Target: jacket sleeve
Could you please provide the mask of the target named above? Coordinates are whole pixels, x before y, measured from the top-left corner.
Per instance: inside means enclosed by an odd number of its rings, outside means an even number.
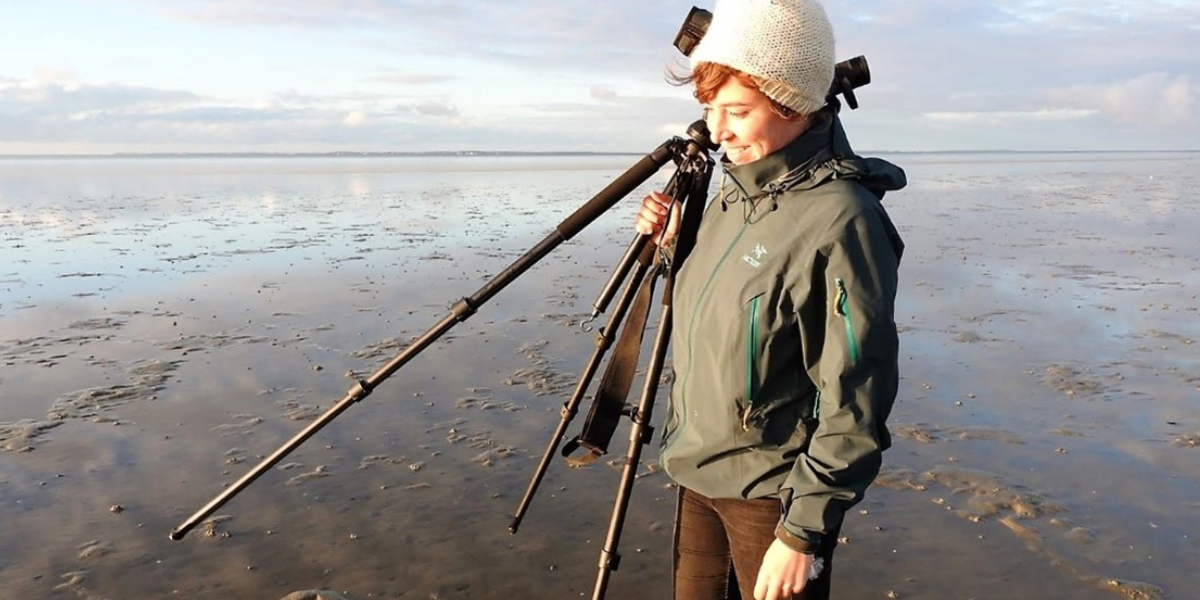
[[[824,542],[827,532],[837,531],[845,512],[859,501],[880,470],[882,451],[891,444],[885,421],[895,399],[898,385],[898,339],[894,317],[899,251],[889,233],[894,232],[885,213],[877,204],[837,220],[828,241],[820,245],[815,257],[808,294],[797,300],[806,372],[817,387],[816,424],[806,451],[801,453],[780,490],[784,513],[776,535],[795,550],[811,551]]]

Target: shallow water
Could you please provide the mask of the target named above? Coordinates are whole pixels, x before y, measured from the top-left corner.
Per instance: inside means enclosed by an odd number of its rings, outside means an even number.
[[[294,590],[327,588],[362,598],[590,597],[627,441],[627,425],[613,438],[612,463],[572,470],[556,459],[517,536],[505,529],[594,343],[578,326],[628,241],[635,202],[628,200],[511,285],[177,543],[165,534],[347,393],[354,380],[377,369],[495,275],[637,159],[633,156],[588,158],[334,159],[128,159],[0,160],[0,589],[13,597],[150,598],[279,598]],[[885,201],[907,242],[897,320],[902,328],[902,389],[891,423],[896,439],[879,482],[847,521],[835,585],[841,597],[960,598],[1188,598],[1195,587],[1200,496],[1199,254],[1192,233],[1200,228],[1198,154],[897,155],[912,183]],[[667,597],[673,493],[649,446],[635,488],[608,597]],[[665,172],[645,187],[663,187]]]

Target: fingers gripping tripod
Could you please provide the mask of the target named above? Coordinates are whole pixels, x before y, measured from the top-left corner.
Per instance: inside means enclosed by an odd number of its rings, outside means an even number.
[[[353,404],[367,397],[375,388],[458,323],[472,316],[480,307],[562,243],[568,241],[672,160],[678,167],[666,190],[677,201],[686,201],[673,258],[667,263],[657,261],[647,235],[636,237],[594,307],[592,318],[604,312],[616,289],[636,263],[634,280],[649,280],[666,273],[668,282],[691,248],[714,164],[708,153],[714,149],[702,120],[688,128],[689,139],[673,137],[654,149],[559,224],[555,230],[473,294],[454,303],[449,314],[416,339],[380,369],[355,384],[342,399],[170,532],[170,539],[179,540]],[[628,413],[634,424],[630,450],[601,564],[596,598],[602,597],[608,571],[615,569],[619,558],[616,547],[642,445],[649,440],[652,405],[670,334],[670,285],[663,294],[661,322],[640,403],[636,410],[625,409],[623,394],[615,419],[611,419],[611,402],[604,405],[603,414],[613,422]],[[509,530],[515,532],[546,469],[597,368],[602,357],[635,295],[636,287],[632,282],[597,340],[597,348],[575,393],[562,410],[563,417]],[[608,439],[594,433],[581,436],[579,441],[595,456],[605,453]],[[623,386],[627,395],[632,369],[626,367],[627,374],[610,377],[615,383],[605,386],[605,394],[612,399],[611,390]],[[640,342],[641,326],[636,337]]]

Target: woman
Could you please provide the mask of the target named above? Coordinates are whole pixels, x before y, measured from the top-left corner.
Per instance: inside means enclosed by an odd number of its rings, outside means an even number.
[[[843,519],[879,472],[882,451],[891,445],[885,422],[896,395],[898,342],[893,312],[902,242],[880,202],[884,192],[904,187],[904,172],[883,160],[858,158],[851,150],[835,111],[825,105],[834,70],[832,27],[816,0],[718,0],[709,29],[691,55],[693,83],[712,137],[724,149],[722,184],[716,198],[707,208],[692,251],[676,280],[672,348],[675,374],[662,441],[661,464],[681,489],[675,548],[675,594],[677,599],[700,600],[752,597],[761,600],[828,598],[832,555]],[[665,244],[677,231],[679,210],[657,191],[643,201],[635,228]]]

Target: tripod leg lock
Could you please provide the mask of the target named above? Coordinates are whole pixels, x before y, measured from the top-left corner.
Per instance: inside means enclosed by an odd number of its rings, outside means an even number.
[[[471,302],[469,298],[462,298],[451,307],[451,311],[456,320],[460,322],[464,321],[477,312],[477,308]]]
[[[612,337],[608,336],[608,333],[605,327],[600,327],[595,340],[595,345],[598,349],[607,350],[612,344],[614,340]]]
[[[615,551],[611,553],[605,550],[602,550],[599,564],[599,568],[603,570],[612,571],[618,570],[621,558],[621,555]]]
[[[578,412],[578,410],[571,407],[571,403],[568,402],[563,404],[562,408],[560,410],[560,414],[561,418],[568,421],[574,418]]]
[[[653,441],[655,431],[653,426],[646,425],[642,429],[641,436],[641,440],[640,440],[643,445],[650,445]]]
[[[374,387],[368,381],[359,379],[356,383],[348,392],[350,397],[357,401],[361,400],[367,396],[372,392]]]

